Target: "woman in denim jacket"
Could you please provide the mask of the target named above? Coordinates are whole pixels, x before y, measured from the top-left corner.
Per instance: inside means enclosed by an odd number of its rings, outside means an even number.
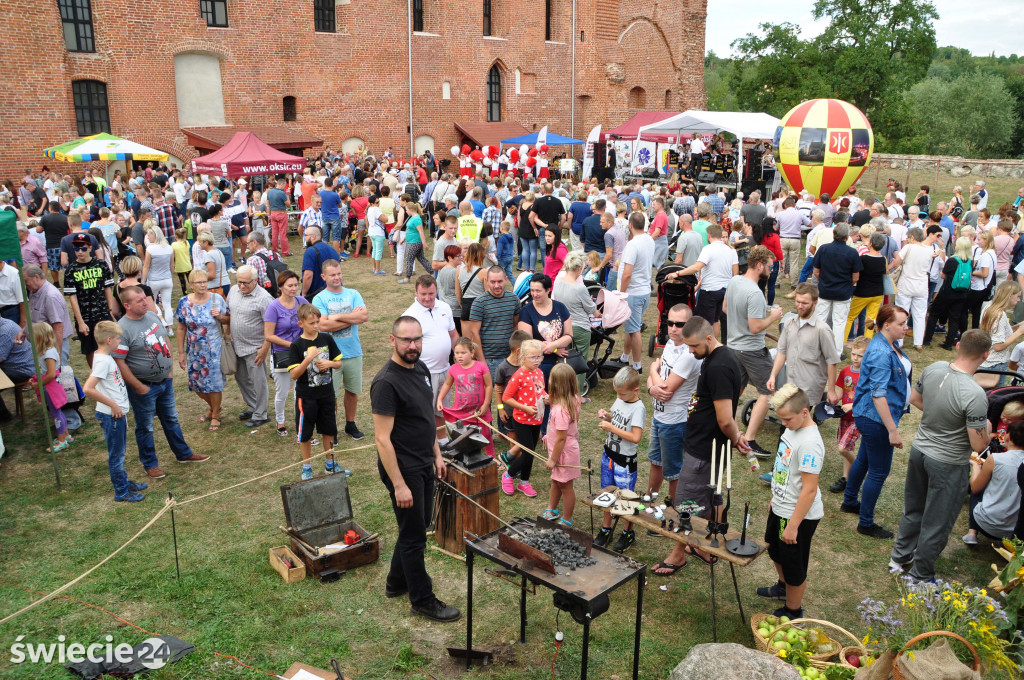
[[[859,515],[858,533],[877,538],[892,538],[894,533],[874,523],[874,509],[884,483],[890,472],[894,447],[904,448],[897,426],[907,406],[912,365],[897,343],[903,340],[907,332],[908,313],[903,308],[885,304],[879,310],[875,323],[876,334],[867,348],[861,365],[860,376],[855,392],[852,413],[862,437],[859,451],[851,467],[841,511]],[[863,483],[861,502],[857,501]]]

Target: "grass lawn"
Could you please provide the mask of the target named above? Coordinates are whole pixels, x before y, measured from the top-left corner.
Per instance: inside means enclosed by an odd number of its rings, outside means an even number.
[[[296,660],[324,668],[336,656],[348,677],[459,677],[460,667],[448,658],[445,647],[465,645],[465,623],[437,624],[409,616],[407,600],[383,598],[384,579],[397,532],[389,501],[377,474],[373,449],[338,456],[356,474],[349,480],[356,520],[382,537],[381,560],[325,586],[312,579],[286,586],[268,564],[267,549],[287,543],[277,527],[285,522],[278,487],[299,477],[299,468],[184,507],[176,512],[182,579],[176,580],[170,518],[166,516],[132,546],[68,592],[69,596],[99,606],[148,631],[171,634],[193,643],[198,651],[180,662],[149,674],[152,679],[262,677],[215,653],[232,655],[267,673],[282,673]],[[39,405],[31,402],[27,424],[13,423],[3,429],[7,452],[0,466],[0,618],[38,598],[25,590],[50,592],[95,565],[158,512],[169,491],[180,501],[222,488],[300,459],[294,439],[277,437],[272,424],[250,432],[236,419],[243,406],[236,385],[230,383],[224,398],[224,425],[214,434],[198,422],[206,404],[189,392],[182,372],[175,367],[178,409],[188,443],[213,459],[201,465],[177,466],[158,432],[156,444],[168,477],[151,483],[145,502],[115,505],[108,475],[104,442],[91,405],[82,410],[86,421],[73,446],[58,458],[64,490],[56,491]],[[809,616],[831,620],[863,636],[856,607],[865,596],[891,600],[896,586],[886,567],[892,542],[865,538],[855,532],[856,517],[838,513],[840,497],[825,492],[826,515],[815,536],[805,608]],[[528,644],[517,645],[518,588],[482,572],[475,571],[474,647],[495,651],[496,664],[473,673],[490,678],[545,678],[551,673],[556,614],[548,591],[528,597]],[[639,674],[645,679],[664,678],[694,644],[712,641],[708,571],[696,560],[672,578],[648,576]],[[371,318],[360,330],[364,352],[364,391],[357,421],[373,443],[368,393],[371,378],[391,355],[387,337],[392,321],[413,301],[413,287],[396,285],[396,277],[371,277],[369,260],[361,258],[343,264],[345,284],[363,293]],[[21,634],[30,643],[55,643],[60,634],[70,642],[140,642],[148,636],[95,609],[57,598],[0,628],[0,647],[9,648]],[[631,584],[613,594],[610,611],[594,623],[590,651],[592,677],[630,677],[636,588]],[[982,586],[992,578],[988,564],[998,560],[988,547],[970,551],[959,541],[967,526],[963,513],[937,566],[940,576]],[[895,531],[900,516],[906,459],[920,416],[912,412],[901,423],[906,449],[898,452],[877,509],[879,523]],[[427,566],[440,598],[464,609],[466,573],[464,563],[428,549]],[[719,640],[752,645],[748,621],[740,621],[726,571],[718,570]],[[609,381],[601,381],[583,412],[581,457],[599,462],[603,442],[595,414],[615,399]],[[752,534],[761,536],[770,493],[751,474],[738,473],[731,520],[735,526],[745,500],[751,500]],[[778,605],[757,599],[753,588],[776,581],[773,566],[765,555],[737,575],[748,616]],[[564,678],[579,673],[582,628],[566,616],[559,624],[566,637],[553,670]],[[539,515],[545,506],[549,482],[541,465],[533,480],[540,494],[536,499],[500,497],[503,517]],[[6,652],[0,662],[0,677],[67,678],[57,663],[27,668],[10,663]],[[668,554],[670,541],[641,534],[628,554],[653,566]],[[822,485],[830,485],[841,473],[833,420],[821,428],[828,448]],[[917,371],[948,354],[939,350],[909,351]],[[133,480],[146,480],[130,434],[126,467]],[[777,428],[766,423],[758,440],[766,448],[775,449]],[[88,375],[83,357],[73,347],[72,362],[81,381]],[[589,512],[577,508],[577,526],[589,530]],[[645,319],[653,331],[657,310],[652,303]],[[586,476],[577,482],[577,495],[588,492]],[[648,467],[642,463],[639,487],[644,487]],[[358,446],[342,434],[342,447]],[[385,259],[385,268],[392,273],[395,260]]]

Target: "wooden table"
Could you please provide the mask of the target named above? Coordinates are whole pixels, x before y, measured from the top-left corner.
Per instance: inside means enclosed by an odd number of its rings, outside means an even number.
[[[724,536],[719,536],[717,548],[711,545],[711,540],[707,538],[707,520],[695,516],[691,517],[692,530],[688,535],[682,531],[674,532],[661,526],[661,520],[655,519],[654,515],[641,512],[632,516],[615,516],[615,523],[612,528],[613,533],[621,517],[632,523],[636,528],[650,530],[695,549],[699,549],[729,564],[733,584],[741,619],[746,626],[747,621],[743,608],[736,577],[735,566],[747,566],[756,560],[768,548],[763,542],[755,540],[747,531],[746,542],[757,546],[757,552],[748,556],[735,555],[726,548],[726,541],[741,538],[741,532],[731,528]],[[711,560],[710,572],[713,638],[717,643],[717,606],[715,594],[715,565],[717,560]],[[583,498],[583,503],[603,513],[606,509],[594,505],[594,501],[602,492],[615,493],[616,487],[607,487],[599,492]],[[663,511],[665,520],[674,520],[678,528],[679,522],[678,511],[670,507]],[[742,505],[737,509],[731,509],[734,518],[737,512],[742,514]],[[740,523],[742,528],[742,517]]]

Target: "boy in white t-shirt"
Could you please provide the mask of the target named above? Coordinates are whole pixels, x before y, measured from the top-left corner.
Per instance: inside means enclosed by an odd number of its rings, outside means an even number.
[[[125,382],[111,354],[118,347],[122,334],[122,328],[112,321],[101,321],[94,327],[95,339],[98,347],[94,355],[91,372],[84,386],[85,394],[96,401],[96,418],[101,422],[108,449],[108,469],[115,492],[114,500],[118,502],[136,502],[144,499],[146,495],[139,493],[149,485],[130,481],[124,469],[124,462],[127,440],[127,414],[130,408]]]
[[[818,481],[823,466],[825,450],[824,443],[810,413],[807,393],[790,383],[778,389],[770,402],[786,429],[781,437],[772,474],[772,494],[765,536],[769,554],[777,569],[779,580],[775,585],[756,589],[759,596],[785,601],[785,605],[774,612],[774,616],[787,616],[792,619],[803,617],[802,600],[805,591],[811,541],[817,526],[824,513]]]

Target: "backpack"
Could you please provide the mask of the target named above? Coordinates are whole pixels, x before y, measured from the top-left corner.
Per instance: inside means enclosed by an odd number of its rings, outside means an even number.
[[[289,268],[282,259],[271,260],[266,255],[260,254],[259,257],[264,261],[265,265],[268,282],[265,288],[275,300],[279,295],[279,289],[277,279],[280,274]]]
[[[972,273],[972,261],[957,261],[957,266],[951,282],[951,288],[954,290],[966,290],[970,288]]]

